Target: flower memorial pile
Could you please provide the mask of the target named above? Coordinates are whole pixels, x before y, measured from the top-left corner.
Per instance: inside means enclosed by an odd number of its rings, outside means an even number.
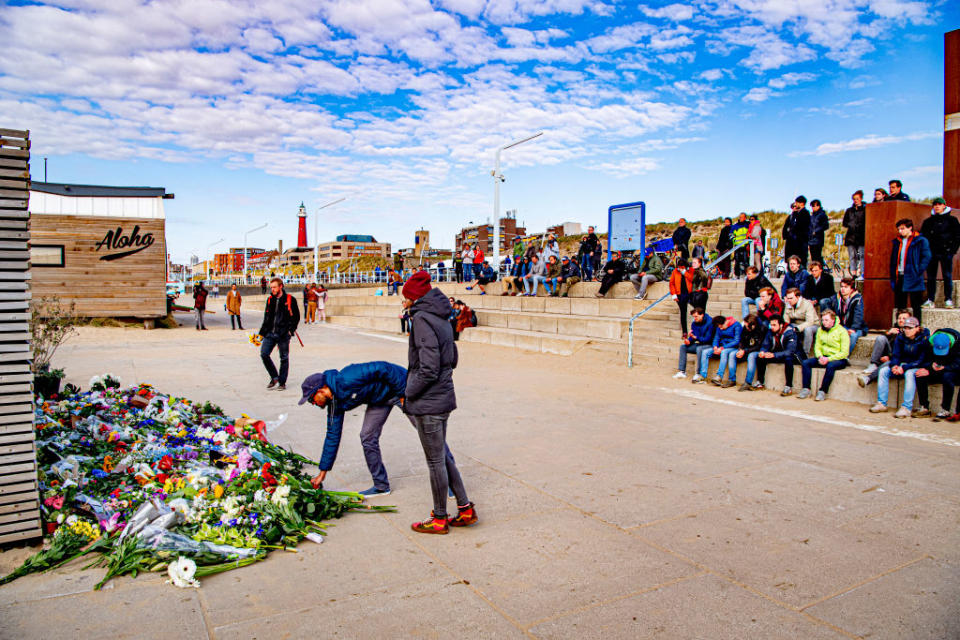
[[[36,439],[43,518],[50,545],[0,581],[1,585],[27,573],[53,569],[86,554],[100,554],[89,566],[107,566],[106,574],[97,589],[113,576],[149,571],[166,571],[175,586],[198,586],[197,578],[261,561],[272,549],[292,549],[306,537],[320,543],[324,520],[341,517],[347,510],[388,511],[394,508],[364,506],[360,494],[314,489],[302,466],[316,462],[267,442],[265,424],[246,417],[230,419],[215,405],[161,394],[147,384],[121,390],[117,379],[105,375],[91,381],[91,391],[68,396],[59,401],[38,401],[36,409]]]

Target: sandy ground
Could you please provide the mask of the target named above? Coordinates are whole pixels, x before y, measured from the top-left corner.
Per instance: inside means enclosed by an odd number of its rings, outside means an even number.
[[[176,590],[159,576],[116,579],[101,592],[91,591],[102,570],[81,571],[80,563],[0,587],[0,638],[91,637],[129,638],[506,637],[567,638],[960,638],[960,428],[953,425],[870,416],[862,406],[695,387],[670,380],[670,372],[630,371],[591,352],[569,357],[514,352],[489,345],[463,344],[456,379],[460,409],[451,417],[449,439],[482,522],[444,537],[411,533],[408,524],[429,514],[430,496],[425,464],[414,431],[400,413],[391,414],[381,442],[394,493],[378,501],[398,505],[398,514],[352,514],[337,522],[323,546],[304,542],[297,553],[275,553],[261,564],[204,579],[200,590]],[[196,332],[189,314],[177,314],[185,326],[175,330],[85,329],[56,356],[71,380],[85,386],[91,374],[114,372],[126,383],[149,382],[167,392],[214,401],[234,415],[243,412],[267,419],[290,415],[273,440],[316,458],[323,442],[325,415],[315,407],[297,405],[299,382],[310,373],[355,362],[383,359],[406,364],[404,339],[317,325],[300,328],[306,347],[294,346],[288,391],[266,391],[267,377],[246,332],[231,331],[223,311],[209,318],[210,332]],[[362,412],[351,412],[329,488],[363,489],[371,484],[357,435]],[[16,548],[0,553],[0,573],[15,567],[32,549]],[[247,313],[247,330],[257,330],[258,314]]]

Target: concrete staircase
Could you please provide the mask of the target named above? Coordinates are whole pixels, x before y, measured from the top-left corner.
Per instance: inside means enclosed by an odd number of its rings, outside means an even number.
[[[477,313],[479,325],[462,333],[460,340],[559,355],[573,355],[586,350],[619,365],[627,365],[629,319],[668,292],[667,284],[662,282],[649,287],[646,301],[633,300],[634,288],[629,282],[615,285],[604,299],[595,298],[600,283],[582,283],[572,286],[566,298],[547,297],[541,289],[539,297],[501,296],[501,283],[487,285],[487,295],[479,295],[479,289],[467,290],[465,284],[441,283],[437,285],[445,294],[461,300]],[[677,304],[668,299],[635,321],[633,362],[636,371],[656,370],[666,375],[676,371],[681,332]],[[386,287],[365,287],[331,291],[327,305],[328,321],[335,324],[397,334],[400,330],[401,297],[386,295]],[[875,336],[867,336],[858,342],[848,368],[838,373],[831,388],[830,398],[873,404],[877,398],[875,384],[862,389],[855,377],[868,363]],[[711,290],[707,307],[707,314],[739,317],[744,281],[716,281]],[[960,327],[960,311],[940,309],[924,313],[925,325],[936,328],[947,326]],[[781,366],[770,366],[766,382],[769,389],[780,389],[785,385]],[[900,382],[891,383],[890,406],[897,406],[901,398]],[[939,386],[931,389],[931,403],[939,405]],[[814,370],[813,389],[819,385],[823,370]],[[691,355],[686,369],[691,379],[696,366]],[[738,365],[738,381],[743,381],[747,364]],[[800,368],[796,366],[794,388],[800,387]],[[718,362],[711,359],[710,375],[716,371]]]

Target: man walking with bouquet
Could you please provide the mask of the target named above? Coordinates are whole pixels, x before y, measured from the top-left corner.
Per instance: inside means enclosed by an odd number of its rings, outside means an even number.
[[[267,389],[285,390],[289,367],[289,344],[297,329],[300,319],[299,307],[295,297],[285,292],[282,280],[274,277],[270,282],[271,293],[267,298],[263,322],[258,334],[262,337],[260,353],[262,361],[270,377]],[[279,373],[270,356],[274,348],[279,349],[280,363]]]
[[[429,471],[434,506],[430,519],[410,525],[413,530],[420,533],[447,534],[450,526],[467,526],[477,522],[476,510],[467,496],[460,473],[452,456],[445,456],[447,425],[450,413],[457,407],[452,374],[458,363],[458,353],[449,319],[451,308],[448,298],[439,290],[431,287],[429,272],[419,271],[409,278],[401,291],[411,316],[408,356],[409,362],[403,403],[404,411],[417,431],[424,451]],[[458,506],[458,515],[448,520],[447,507],[448,490],[452,490]]]

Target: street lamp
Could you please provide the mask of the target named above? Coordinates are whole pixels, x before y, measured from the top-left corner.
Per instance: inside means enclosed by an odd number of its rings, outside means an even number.
[[[243,264],[243,282],[246,286],[248,277],[247,275],[248,265],[247,261],[248,257],[248,253],[247,236],[251,233],[261,230],[268,226],[269,222],[248,231],[244,233]]]
[[[514,141],[497,149],[495,155],[495,168],[492,173],[494,180],[495,189],[494,198],[494,216],[493,225],[494,229],[493,242],[493,266],[498,275],[500,271],[500,263],[499,259],[500,245],[499,215],[500,205],[500,184],[505,180],[504,176],[500,173],[500,156],[501,152],[514,147],[543,135],[542,131],[528,137]]]
[[[314,254],[314,282],[317,282],[318,276],[318,229],[319,211],[344,201],[347,197],[343,197],[327,203],[319,207],[315,216],[315,231]]]
[[[224,241],[226,238],[222,238],[214,242],[207,245],[206,254],[206,279],[209,280],[210,278],[210,268],[209,259],[210,249],[214,246]]]

